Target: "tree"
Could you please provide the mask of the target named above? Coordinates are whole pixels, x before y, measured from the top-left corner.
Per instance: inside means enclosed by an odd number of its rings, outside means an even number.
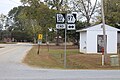
[[[0,40],[2,40],[3,34],[3,29],[5,25],[6,20],[6,16],[2,14],[0,14]]]
[[[45,0],[44,3],[45,1],[50,8],[51,6],[51,9],[56,9],[58,13],[59,12],[62,12],[63,0]],[[58,28],[57,30],[57,37],[56,44],[58,47],[59,43],[59,38],[60,32]]]
[[[95,0],[95,3],[93,4],[92,0],[73,0],[72,2],[73,6],[72,4],[72,10],[81,14],[81,17],[79,18],[86,19],[87,25],[88,26],[90,26],[90,21],[94,16],[94,15],[98,13],[100,9],[100,6],[97,4],[99,4],[98,0]]]
[[[105,20],[106,24],[116,27],[120,28],[120,24],[119,26],[120,22],[120,0],[104,0],[104,4],[105,14]]]
[[[48,4],[47,5],[51,7],[51,9],[55,8],[56,10],[60,11],[63,4],[63,0],[46,0],[44,1]]]
[[[52,25],[53,26],[55,22],[54,23],[55,18],[54,20],[55,15],[54,15],[56,11],[52,9],[48,9],[50,8],[45,5],[44,6],[44,2],[43,4],[40,0],[21,0],[21,1],[25,6],[25,4],[29,4],[29,6],[27,6],[27,8],[25,10],[26,13],[25,13],[29,19],[33,19],[31,20],[35,19],[38,23],[40,25],[43,27],[45,27],[45,25],[50,26]]]
[[[24,31],[27,35],[32,36],[33,36],[34,40],[36,40],[34,39],[38,37],[36,36],[38,33],[42,33],[44,34],[48,32],[48,28],[53,27],[54,27],[55,23],[55,13],[56,11],[52,9],[50,9],[39,0],[21,0],[21,2],[25,5],[17,7],[16,7],[12,9],[9,13],[9,17],[8,21],[12,20],[13,22],[12,26],[14,26],[13,29],[14,30],[13,33],[15,31],[16,33],[16,29],[18,31]]]
[[[0,30],[2,30],[4,26],[6,20],[6,16],[2,14],[0,14]]]

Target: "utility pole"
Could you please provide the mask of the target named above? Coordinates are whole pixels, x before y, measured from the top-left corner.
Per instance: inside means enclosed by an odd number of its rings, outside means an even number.
[[[102,64],[104,67],[106,60],[106,55],[107,53],[106,46],[107,48],[106,43],[106,35],[105,26],[105,22],[104,9],[103,0],[101,0],[101,4],[102,16],[102,22],[103,26],[102,24],[103,31],[103,35],[104,43],[104,54],[102,56]]]

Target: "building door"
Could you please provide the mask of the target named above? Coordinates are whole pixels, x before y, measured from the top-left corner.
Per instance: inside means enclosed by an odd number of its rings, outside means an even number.
[[[97,38],[97,52],[100,53],[102,52],[102,48],[104,47],[104,42],[103,35],[98,35]],[[106,36],[106,44],[107,42],[107,34]]]

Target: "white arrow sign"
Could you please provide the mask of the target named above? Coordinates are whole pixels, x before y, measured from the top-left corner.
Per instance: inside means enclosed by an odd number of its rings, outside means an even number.
[[[57,14],[57,23],[64,23],[65,21],[64,14]]]
[[[67,30],[75,30],[75,24],[67,24]]]
[[[74,15],[72,14],[67,14],[67,23],[75,23],[76,19]]]

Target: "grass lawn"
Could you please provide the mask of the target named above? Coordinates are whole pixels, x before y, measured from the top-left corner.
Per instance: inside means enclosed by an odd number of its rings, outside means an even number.
[[[0,44],[16,44],[18,42],[0,42]]]
[[[23,62],[29,65],[34,67],[49,68],[55,68],[62,69],[64,68],[63,64],[64,58],[64,46],[55,46],[51,45],[53,46],[49,46],[49,50],[47,46],[42,46],[40,47],[40,51],[39,55],[37,54],[38,48],[37,46],[33,46],[33,47],[29,52],[25,58]],[[120,69],[120,67],[116,67],[110,66],[110,55],[106,56],[109,58],[107,58],[107,62],[105,66],[101,66],[101,55],[99,54],[83,54],[78,51],[77,46],[67,46],[67,68],[70,69]]]

